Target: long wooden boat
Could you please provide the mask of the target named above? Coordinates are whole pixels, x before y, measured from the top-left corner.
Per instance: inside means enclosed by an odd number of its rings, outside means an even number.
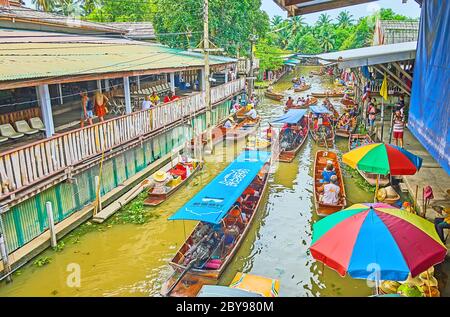
[[[294,88],[294,92],[302,92],[310,89],[311,88],[311,84],[306,84],[297,88]]]
[[[318,103],[318,99],[313,97],[311,98],[310,98],[309,102],[306,102],[305,105],[302,106],[298,105],[287,106],[285,107],[285,111],[289,110],[290,109],[306,109],[311,106],[316,105]]]
[[[284,98],[284,95],[280,93],[277,93],[272,91],[266,90],[264,93],[264,95],[268,98],[273,100],[280,101]]]
[[[309,127],[307,118],[306,117],[297,125],[291,126],[294,134],[293,140],[285,149],[281,149],[279,156],[279,161],[283,162],[290,163],[294,160],[299,151],[305,142],[308,136],[309,131]],[[279,143],[281,147],[283,141],[284,131],[281,131],[279,138]]]
[[[346,99],[342,98],[340,101],[343,105],[348,106],[355,106],[356,104],[356,102],[354,100],[350,99]]]
[[[323,98],[327,97],[332,98],[343,97],[345,94],[345,92],[341,91],[343,92],[313,92],[310,94],[314,97],[319,98]],[[349,95],[353,95],[355,93],[351,92],[346,93]]]
[[[234,127],[227,129],[222,126],[220,128],[225,137],[226,140],[240,140],[251,134],[255,134],[259,126],[261,120],[261,116],[256,118],[258,119],[254,120],[248,118],[244,118],[239,121]]]
[[[311,71],[310,72],[311,75],[321,76],[325,75],[325,73],[320,71],[313,71],[315,70]]]
[[[270,153],[257,151],[245,151],[218,176],[212,182],[213,186],[221,184],[220,188],[211,189],[209,185],[193,198],[188,207],[182,209],[169,219],[176,220],[200,220],[200,221],[169,263],[176,270],[163,286],[161,291],[162,295],[179,296],[195,296],[204,285],[217,284],[219,278],[231,262],[245,238],[253,223],[262,201],[267,186],[268,174],[270,167]],[[230,202],[224,207],[225,198],[209,196],[216,191],[222,191],[222,197],[236,197],[243,209]],[[244,173],[239,172],[245,157],[249,161],[245,164],[258,164],[261,168]],[[204,221],[211,218],[209,209],[220,210],[217,216],[221,219],[211,223]],[[249,181],[249,185],[245,188],[240,188],[239,183]],[[244,200],[240,200],[244,192],[249,193]],[[193,213],[190,208],[201,208]],[[184,216],[187,209],[190,213],[188,217]],[[224,215],[221,208],[228,208]],[[264,157],[256,162],[255,157]],[[227,185],[227,182],[233,182],[233,186]],[[207,207],[210,203],[217,207]],[[178,213],[183,214],[177,218]],[[232,192],[224,192],[225,189]]]
[[[144,200],[143,204],[147,206],[157,206],[165,201],[179,189],[184,185],[190,181],[193,177],[201,168],[201,163],[197,161],[190,162],[180,162],[163,173],[170,175],[172,179],[164,186],[168,189],[163,193],[156,193],[154,186],[148,190],[148,197]]]
[[[368,134],[362,135],[364,134],[351,134],[349,137],[348,146],[348,150],[350,151],[364,145],[369,144],[374,142]],[[377,174],[367,173],[357,169],[359,173],[370,185],[375,186],[378,175]],[[379,175],[379,186],[383,187],[388,185],[390,181],[389,175]]]
[[[345,188],[342,174],[340,165],[338,160],[337,153],[330,151],[317,151],[316,154],[314,168],[314,197],[316,212],[318,216],[324,217],[341,210],[346,207],[347,202],[346,201]],[[340,189],[339,197],[340,196],[339,201],[337,205],[333,205],[325,204],[320,201],[321,193],[321,189],[323,185],[320,181],[321,181],[322,177],[322,173],[327,164],[328,159],[332,161],[335,169],[336,175],[338,178],[338,185]]]
[[[309,122],[309,132],[312,138],[320,147],[324,147],[331,148],[334,146],[335,137],[335,133],[333,128],[330,124],[330,134],[326,139],[326,140],[322,137],[320,133],[316,132],[314,129],[314,123],[312,119],[310,119]]]

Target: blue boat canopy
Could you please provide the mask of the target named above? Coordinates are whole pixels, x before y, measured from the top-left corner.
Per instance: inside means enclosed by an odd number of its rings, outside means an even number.
[[[290,109],[288,112],[272,121],[273,124],[282,123],[295,124],[299,122],[305,115],[307,111],[306,109]]]
[[[224,286],[208,285],[204,285],[201,289],[197,297],[264,297],[260,294],[251,292],[235,288],[232,288]]]
[[[311,106],[309,107],[312,112],[316,114],[331,114],[331,113],[326,107],[322,105],[317,105],[319,106]]]
[[[269,161],[270,153],[263,151],[244,151],[215,178],[188,202],[173,215],[168,220],[195,220],[215,224],[219,224],[222,219],[240,196],[261,170],[265,163]]]

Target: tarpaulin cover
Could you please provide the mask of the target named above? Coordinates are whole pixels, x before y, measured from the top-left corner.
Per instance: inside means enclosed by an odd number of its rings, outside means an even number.
[[[295,124],[297,123],[303,118],[307,111],[306,109],[290,109],[288,112],[272,121],[273,124],[282,123]]]
[[[413,82],[408,126],[412,132],[423,145],[444,169],[450,175],[450,132],[449,128],[450,116],[450,38],[449,34],[450,26],[450,0],[434,1],[424,0],[422,5],[420,27]]]
[[[321,105],[317,106],[311,106],[309,107],[312,112],[316,114],[331,114],[331,113],[325,106]]]
[[[255,293],[239,289],[227,287],[226,286],[208,285],[204,285],[201,289],[197,297],[262,297],[262,295]]]
[[[223,171],[196,195],[173,215],[168,220],[194,220],[216,224],[220,222],[239,197],[250,184],[264,165],[270,159],[270,153],[262,151],[244,151]]]

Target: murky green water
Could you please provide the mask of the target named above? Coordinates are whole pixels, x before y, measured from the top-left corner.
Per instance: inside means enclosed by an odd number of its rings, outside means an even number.
[[[20,270],[20,275],[15,274],[13,284],[0,284],[0,296],[156,296],[162,284],[171,272],[168,262],[196,223],[190,222],[171,221],[165,220],[187,201],[227,165],[223,158],[239,151],[244,144],[228,143],[226,147],[221,145],[216,148],[214,156],[206,158],[205,168],[196,179],[177,193],[167,202],[150,211],[158,217],[142,225],[102,225],[77,238],[77,229],[74,237],[67,239],[64,249],[59,252],[50,250],[38,257],[51,257],[51,263],[41,267],[29,264]],[[341,276],[313,260],[308,251],[312,234],[312,225],[316,219],[312,198],[312,173],[314,157],[317,146],[309,139],[294,162],[290,164],[281,163],[277,171],[270,178],[267,194],[255,222],[238,253],[220,281],[222,285],[227,285],[238,270],[280,279],[281,283],[280,296],[368,296],[373,292],[364,281]],[[344,175],[348,200],[352,202],[372,201],[372,195],[357,187],[349,175]],[[258,110],[264,119],[263,128],[270,119],[283,113],[282,104],[268,100],[263,100]],[[81,287],[69,287],[66,282],[68,277],[67,266],[72,263],[79,264],[81,271]],[[310,78],[312,89],[301,94],[324,90],[320,77]],[[289,76],[274,88],[280,92],[291,87]],[[346,140],[338,138],[336,151],[343,152],[347,150]],[[301,71],[307,76],[311,68],[305,68]]]

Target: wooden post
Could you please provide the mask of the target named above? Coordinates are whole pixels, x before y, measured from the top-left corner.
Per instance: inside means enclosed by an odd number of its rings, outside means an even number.
[[[175,94],[175,73],[171,73],[169,74],[170,80],[170,87],[171,91]]]
[[[132,112],[131,99],[130,88],[129,77],[125,77],[123,78],[124,88],[125,104],[125,108],[126,114],[131,114]]]
[[[96,191],[96,197],[97,203],[96,201],[97,207],[95,213],[96,214],[102,210],[101,195],[100,178],[99,176],[95,176],[94,180]]]
[[[55,132],[53,119],[52,112],[51,101],[48,87],[47,83],[36,87],[36,91],[38,99],[39,104],[41,108],[42,115],[45,127],[45,133],[47,138],[51,137]]]
[[[60,105],[63,105],[63,100],[62,85],[60,84],[58,84],[58,89],[60,101]]]
[[[141,86],[140,77],[138,74],[137,79],[137,86],[139,92],[141,90]]]
[[[109,92],[110,90],[110,88],[109,79],[105,79],[104,81],[105,85],[105,91]]]
[[[53,248],[57,246],[56,232],[55,227],[53,215],[52,203],[48,201],[47,203],[46,201],[46,207],[48,223],[48,227],[50,232],[50,243]]]

